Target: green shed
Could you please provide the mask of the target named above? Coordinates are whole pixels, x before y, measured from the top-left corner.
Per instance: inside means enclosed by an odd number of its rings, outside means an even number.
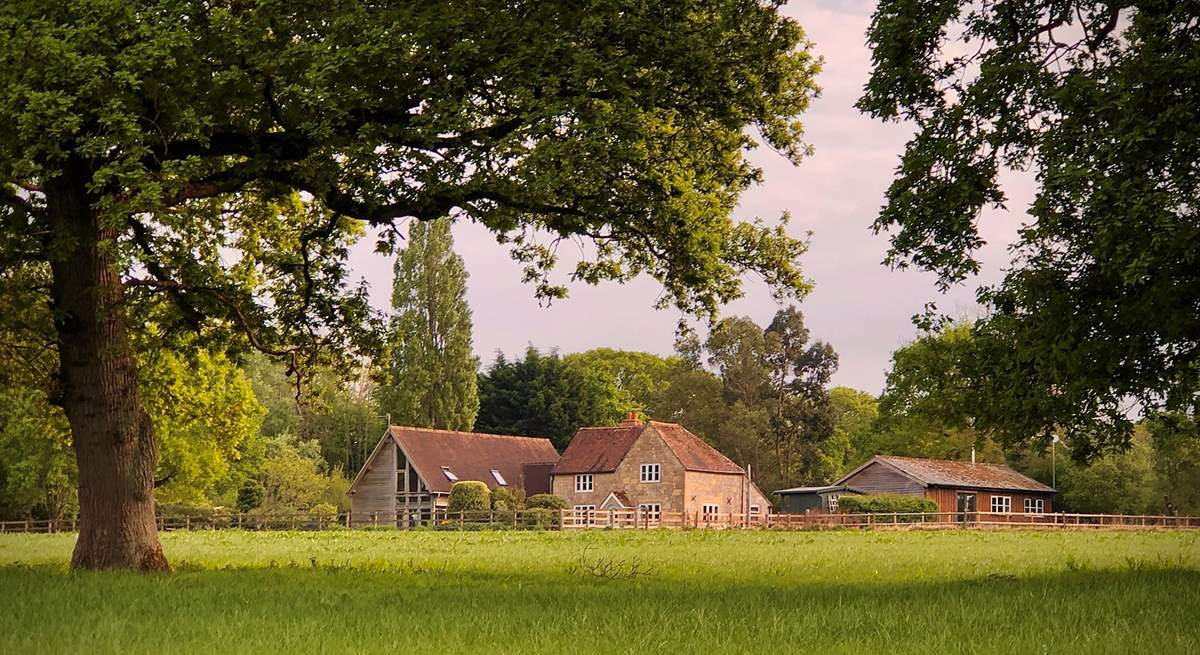
[[[773,493],[778,497],[778,512],[783,513],[828,513],[837,511],[838,499],[845,494],[863,494],[862,490],[846,485],[831,485],[833,486],[801,487],[778,490]]]

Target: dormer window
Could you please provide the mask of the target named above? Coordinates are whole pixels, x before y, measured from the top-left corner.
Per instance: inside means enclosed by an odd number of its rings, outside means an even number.
[[[459,479],[457,475],[452,472],[448,466],[442,466],[442,471],[445,476],[449,481],[453,482],[457,482]]]
[[[507,482],[499,470],[495,469],[491,469],[490,472],[493,477],[499,486],[507,486]]]

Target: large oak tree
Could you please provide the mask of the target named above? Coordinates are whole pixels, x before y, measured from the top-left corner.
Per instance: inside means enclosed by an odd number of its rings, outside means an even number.
[[[576,2],[267,0],[13,0],[0,7],[0,263],[45,267],[60,365],[55,399],[68,417],[79,467],[80,533],[72,561],[77,568],[167,568],[155,529],[153,495],[157,442],[139,392],[130,332],[141,328],[140,302],[152,295],[170,300],[172,311],[154,319],[168,335],[185,329],[209,340],[243,341],[286,361],[295,376],[319,360],[371,346],[365,292],[345,282],[347,247],[366,224],[382,230],[381,249],[393,247],[399,220],[452,216],[485,224],[523,263],[539,294],[554,298],[564,290],[547,275],[560,240],[586,239],[592,256],[569,274],[582,281],[622,280],[644,272],[663,282],[665,302],[703,314],[739,293],[741,273],[754,270],[783,293],[806,289],[795,260],[805,247],[777,226],[731,220],[740,193],[761,176],[743,155],[760,140],[795,161],[807,152],[798,118],[817,91],[812,80],[818,66],[798,24],[779,15],[775,1],[723,0],[647,3],[623,0]]]
[[[891,263],[934,271],[943,287],[958,283],[979,270],[980,210],[1007,202],[1001,174],[1005,169],[1035,173],[1038,190],[1011,249],[1013,260],[1002,282],[980,289],[979,298],[991,313],[975,324],[967,353],[953,369],[977,428],[1012,446],[1034,438],[1043,449],[1057,430],[1065,433],[1074,455],[1082,461],[1129,445],[1134,410],[1161,408],[1195,413],[1200,398],[1200,167],[1200,5],[1174,0],[880,0],[868,34],[875,66],[859,107],[881,119],[910,121],[915,127],[875,228],[891,232]]]

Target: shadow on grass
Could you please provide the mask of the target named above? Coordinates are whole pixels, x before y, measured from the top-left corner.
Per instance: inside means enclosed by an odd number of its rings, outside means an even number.
[[[174,575],[69,573],[59,566],[0,567],[0,653],[318,652],[493,653],[797,653],[911,653],[1151,652],[1155,654],[1200,652],[1200,574],[1181,559],[1131,560],[1123,568],[1092,570],[1074,563],[1057,573],[1026,577],[995,574],[950,582],[824,582],[760,579],[736,582],[643,576],[632,579],[599,579],[587,573],[499,574],[425,562],[386,562],[336,566],[316,562],[249,568],[203,569],[182,563]]]

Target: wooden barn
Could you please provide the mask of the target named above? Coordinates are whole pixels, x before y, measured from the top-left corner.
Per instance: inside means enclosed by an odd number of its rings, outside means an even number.
[[[384,435],[349,488],[352,521],[356,524],[412,525],[429,519],[435,509],[445,509],[453,482],[463,480],[482,481],[491,488],[519,489],[530,495],[549,492],[551,484],[550,472],[560,456],[548,439],[393,426]]]
[[[876,456],[833,483],[834,486],[844,485],[866,494],[892,493],[927,497],[937,503],[939,513],[957,513],[959,521],[973,520],[975,512],[1002,514],[1018,513],[1033,514],[1051,513],[1055,489],[1021,474],[1005,465],[889,456]]]

